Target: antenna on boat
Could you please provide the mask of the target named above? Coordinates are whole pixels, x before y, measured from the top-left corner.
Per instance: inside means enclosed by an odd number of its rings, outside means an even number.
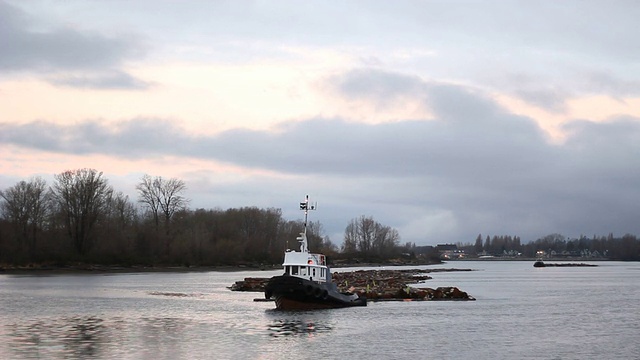
[[[296,239],[301,243],[300,252],[308,252],[308,245],[306,236],[308,220],[308,211],[317,209],[317,204],[309,204],[309,195],[306,195],[304,202],[300,202],[300,210],[303,210],[305,215],[304,222],[304,232],[300,233],[301,236]]]
[[[306,235],[306,231],[308,220],[308,211],[312,210],[316,210],[317,206],[317,203],[311,204],[309,202],[309,196],[307,195],[306,194],[305,201],[300,203],[300,210],[304,210],[305,219],[304,220],[304,230]]]

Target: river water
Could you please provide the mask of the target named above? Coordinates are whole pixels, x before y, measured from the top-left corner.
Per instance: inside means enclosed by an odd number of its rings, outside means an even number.
[[[261,293],[230,292],[226,287],[245,277],[270,277],[282,271],[139,273],[117,274],[0,275],[0,359],[366,359],[640,359],[640,263],[597,262],[598,267],[559,267],[533,268],[532,262],[486,261],[463,261],[428,267],[472,269],[477,271],[434,273],[425,287],[455,286],[475,297],[478,301],[458,302],[371,302],[365,307],[303,312],[275,312],[273,302],[253,302]]]

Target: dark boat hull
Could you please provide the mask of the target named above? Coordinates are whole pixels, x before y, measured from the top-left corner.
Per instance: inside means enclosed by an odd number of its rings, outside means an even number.
[[[265,288],[265,298],[275,298],[276,308],[282,310],[306,310],[321,309],[338,308],[354,306],[366,306],[366,298],[355,294],[347,294],[338,292],[334,284],[329,284],[319,283],[292,276],[285,275],[274,277],[270,279]]]

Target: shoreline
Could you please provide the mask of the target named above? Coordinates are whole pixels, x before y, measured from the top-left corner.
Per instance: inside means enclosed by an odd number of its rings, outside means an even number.
[[[193,266],[182,266],[160,265],[150,266],[136,265],[132,266],[112,265],[86,264],[78,264],[61,266],[57,266],[41,264],[32,264],[25,266],[17,266],[4,264],[0,264],[0,275],[4,274],[11,275],[44,275],[49,274],[53,275],[64,274],[95,274],[128,273],[178,272],[208,272],[212,271],[219,272],[265,271],[282,270],[282,266],[278,264],[268,265],[248,265],[244,264],[238,265]],[[443,263],[428,263],[382,263],[378,264],[374,263],[360,263],[336,264],[332,265],[332,269],[344,268],[367,267],[415,266],[436,265]]]
[[[162,265],[148,266],[139,265],[129,266],[115,265],[81,264],[58,266],[43,264],[32,264],[24,266],[19,266],[4,264],[0,264],[0,274],[14,275],[77,274],[96,274],[129,273],[174,272],[207,272],[211,271],[222,272],[263,271],[281,270],[282,266],[278,264],[266,265],[249,265],[245,264],[235,265],[195,266],[166,266]],[[421,262],[401,263],[397,262],[381,263],[338,263],[330,265],[332,269],[346,268],[367,267],[375,268],[403,266],[426,266],[460,262],[477,261],[497,262],[504,261],[530,261],[535,262],[537,258],[480,258],[450,259],[439,262]],[[543,260],[556,262],[561,261],[576,260],[600,262],[615,260],[604,259],[550,258]]]
[[[84,265],[56,266],[39,266],[35,267],[31,266],[0,266],[0,275],[4,274],[11,275],[27,275],[32,274],[36,275],[45,274],[97,274],[136,273],[173,272],[177,273],[182,272],[211,272],[209,271],[224,272],[259,271],[266,271],[277,270],[279,267],[256,267],[239,265],[219,266],[130,266],[108,265],[82,264]]]

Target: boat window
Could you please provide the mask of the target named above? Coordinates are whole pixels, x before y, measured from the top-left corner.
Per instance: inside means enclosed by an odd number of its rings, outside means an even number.
[[[298,267],[296,266],[292,266],[291,269],[292,272],[290,273],[293,275],[297,275],[298,273]]]
[[[290,274],[290,266],[285,266],[285,274]]]
[[[315,267],[312,271],[313,273],[313,277],[317,276],[316,275],[316,270]]]

